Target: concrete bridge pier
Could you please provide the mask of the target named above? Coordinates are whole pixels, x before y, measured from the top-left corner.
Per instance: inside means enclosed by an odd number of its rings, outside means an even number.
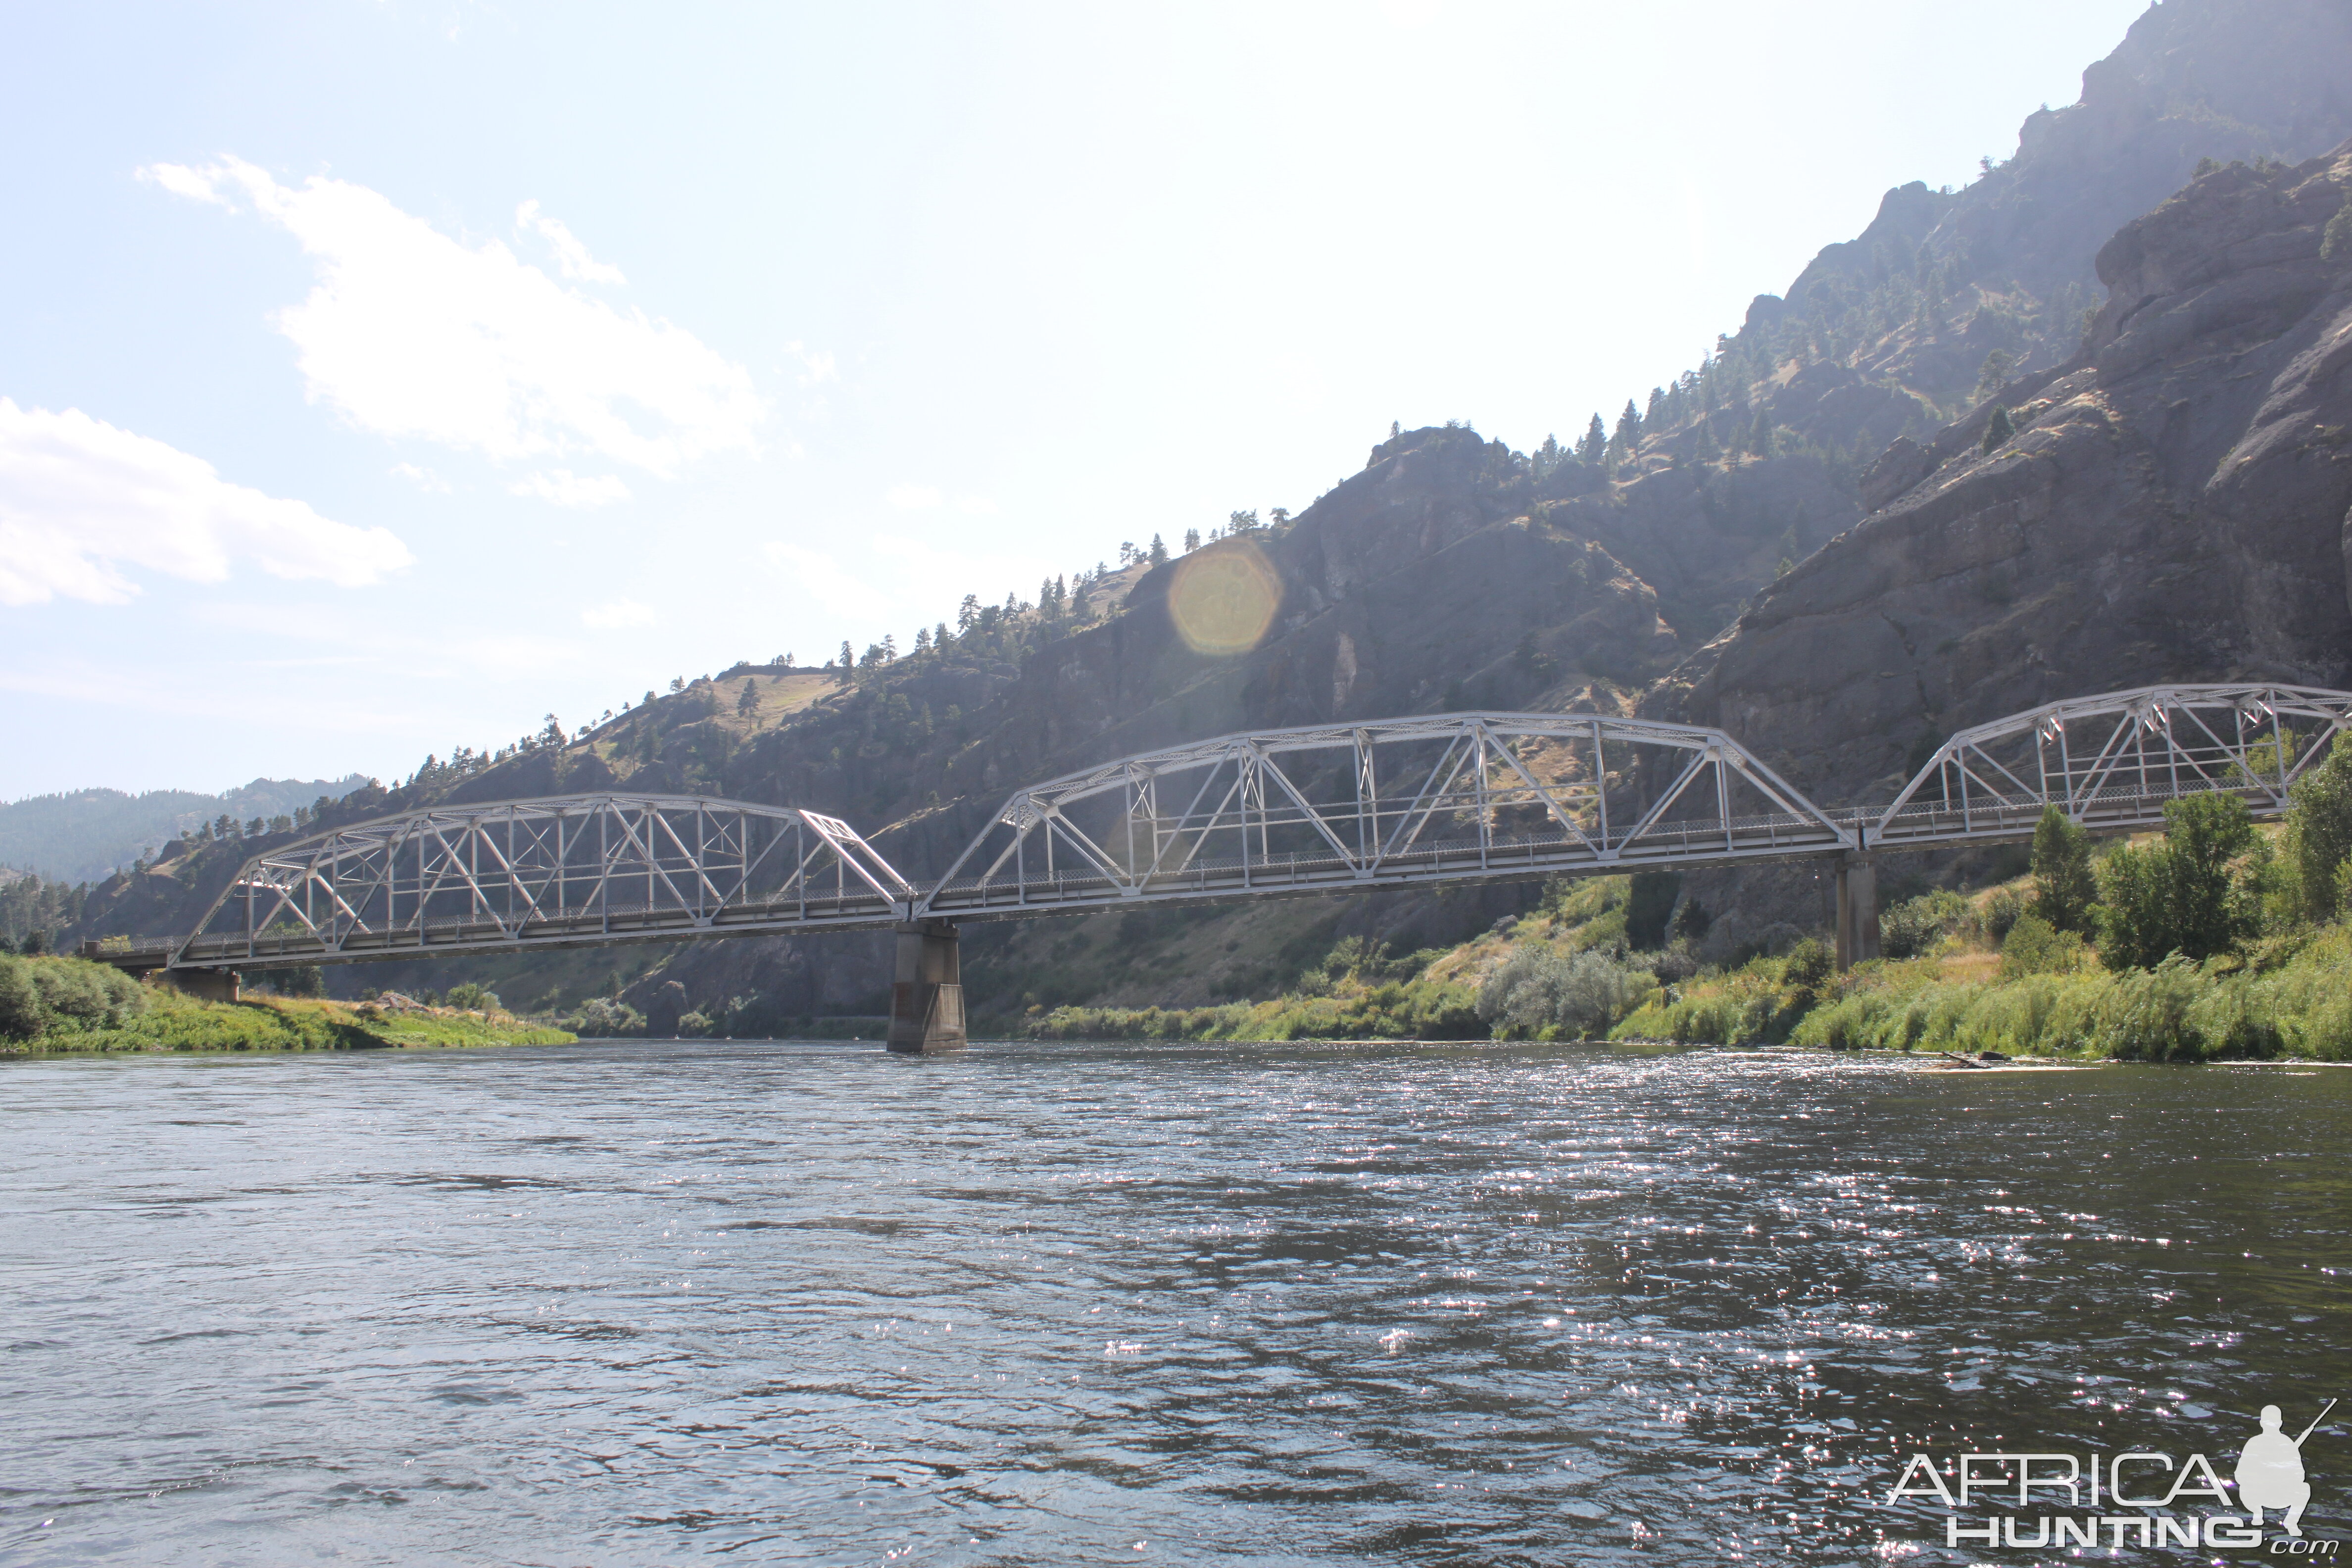
[[[239,1000],[240,976],[236,971],[223,969],[175,969],[168,968],[145,977],[159,980],[196,999],[222,1003],[234,1003]]]
[[[1851,969],[1854,963],[1880,957],[1880,923],[1876,892],[1874,860],[1866,855],[1847,855],[1840,858],[1835,870],[1835,967],[1841,973]]]
[[[963,1050],[968,1046],[960,965],[960,939],[956,925],[949,920],[930,919],[897,924],[898,950],[887,1050],[901,1054],[946,1054]]]

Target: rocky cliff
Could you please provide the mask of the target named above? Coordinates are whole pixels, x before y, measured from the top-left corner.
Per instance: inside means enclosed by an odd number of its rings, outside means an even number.
[[[2027,120],[2016,154],[1960,192],[1897,188],[1862,236],[1825,249],[1781,295],[1759,296],[1740,330],[1607,435],[1522,455],[1463,427],[1398,433],[1296,520],[1087,584],[1083,605],[992,607],[936,647],[837,685],[745,668],[645,704],[592,734],[482,765],[429,767],[372,808],[627,783],[812,806],[853,819],[914,874],[940,870],[1012,786],[1139,750],[1245,727],[1467,707],[1631,707],[1721,723],[1829,800],[1885,787],[1949,728],[2059,694],[2175,676],[2251,672],[2330,682],[2345,679],[2343,253],[2322,257],[2346,170],[2320,153],[2352,133],[2352,14],[2337,0],[2165,0],[2086,76],[2081,102]],[[1147,963],[1097,970],[1052,1000],[1199,1000],[1280,981],[1250,956],[1348,931],[1415,946],[1494,918],[1498,895],[1378,900],[1285,916],[1289,927],[1134,932],[1125,946],[1183,940],[1232,963],[1185,963],[1182,997]],[[631,994],[712,1011],[732,997],[764,998],[780,1016],[874,1007],[887,980],[877,946],[846,940],[669,949]],[[1270,619],[1244,652],[1203,646],[1179,625],[1187,575],[1207,570],[1255,580]],[[1078,966],[1066,922],[985,938],[1009,1005]],[[1711,891],[1722,946],[1809,909],[1812,889],[1762,879]],[[175,870],[191,900],[228,874],[220,847]],[[1991,453],[1979,449],[1995,403],[2010,407],[2021,433]],[[165,918],[146,896],[92,923]]]

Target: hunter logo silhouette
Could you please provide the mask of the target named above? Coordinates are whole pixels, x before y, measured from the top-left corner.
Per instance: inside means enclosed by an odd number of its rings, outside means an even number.
[[[2264,1510],[2284,1510],[2282,1525],[2289,1537],[2302,1536],[2299,1521],[2312,1493],[2302,1459],[2301,1447],[2337,1401],[2332,1399],[2299,1436],[2290,1438],[2282,1432],[2282,1412],[2277,1405],[2264,1405],[2259,1413],[2261,1431],[2247,1442],[2238,1460],[2234,1479],[2239,1489],[2241,1506],[2249,1510],[2252,1526],[2261,1527]]]

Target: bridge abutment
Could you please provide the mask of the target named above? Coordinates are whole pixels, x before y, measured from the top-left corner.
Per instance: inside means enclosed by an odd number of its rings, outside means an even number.
[[[1835,874],[1835,966],[1842,973],[1856,963],[1880,957],[1880,925],[1874,860],[1868,856],[1850,855],[1840,858]]]
[[[898,950],[887,1050],[901,1054],[946,1054],[962,1050],[968,1045],[960,966],[960,936],[953,921],[935,919],[897,924]]]
[[[237,971],[205,969],[167,969],[151,974],[145,978],[161,981],[189,995],[201,1000],[222,1003],[234,1003],[239,1000],[240,977]]]

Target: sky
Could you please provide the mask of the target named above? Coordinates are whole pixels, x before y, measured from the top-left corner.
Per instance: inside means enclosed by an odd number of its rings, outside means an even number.
[[[1664,4],[619,5],[330,0],[200,6],[95,3],[0,11],[0,800],[81,787],[223,789],[255,777],[406,776],[425,756],[591,721],[656,687],[790,653],[805,666],[1014,593],[1244,510],[1305,509],[1389,432],[1459,418],[1524,450],[1677,374],[1907,180],[1961,186],[2122,37],[2141,0]]]

